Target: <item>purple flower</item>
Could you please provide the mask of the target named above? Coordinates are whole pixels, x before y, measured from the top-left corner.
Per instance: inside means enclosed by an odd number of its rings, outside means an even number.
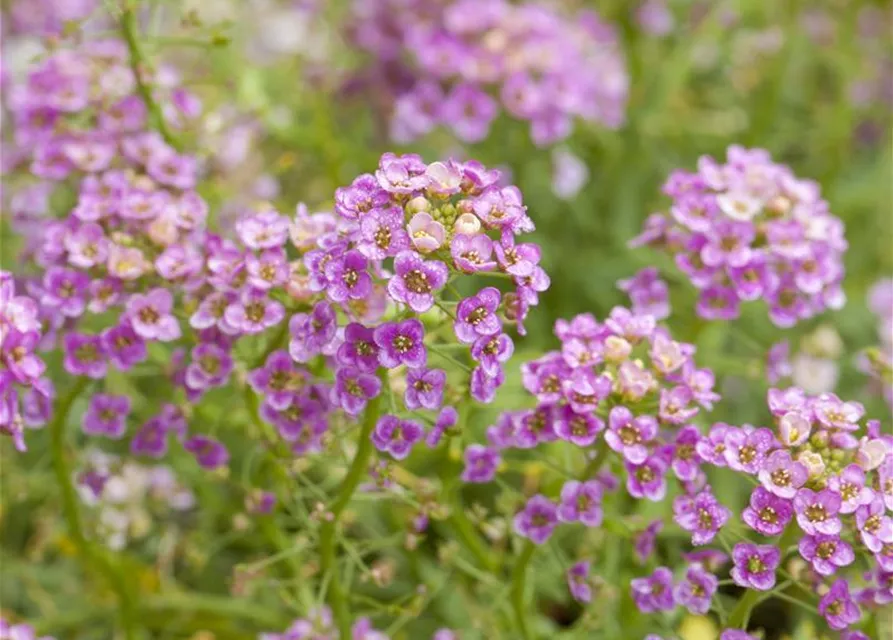
[[[639,611],[643,613],[653,613],[659,611],[671,611],[675,605],[673,596],[672,573],[667,567],[658,567],[651,576],[633,579],[630,583],[632,597]]]
[[[501,268],[511,275],[521,278],[525,278],[534,274],[535,270],[541,259],[541,251],[538,245],[530,243],[516,244],[512,233],[508,231],[503,231],[500,242],[493,245],[497,260]]]
[[[708,488],[691,498],[685,495],[677,497],[673,504],[674,519],[683,529],[692,533],[692,544],[696,546],[707,544],[712,541],[718,532],[728,520],[731,514],[712,494]]]
[[[870,503],[859,507],[856,511],[856,524],[861,536],[862,541],[872,553],[878,553],[887,545],[893,544],[893,518],[886,514],[884,501],[879,496],[875,496]],[[840,530],[840,521],[837,520],[838,527],[836,533]]]
[[[758,477],[761,483],[767,490],[784,499],[792,499],[807,480],[809,476],[808,468],[801,462],[792,460],[789,452],[785,450],[776,450],[765,461],[762,468],[758,473]]]
[[[233,359],[228,350],[217,343],[204,342],[197,345],[191,352],[192,361],[186,369],[185,380],[187,387],[197,391],[201,391],[211,387],[222,386],[228,380],[234,365]]]
[[[299,391],[304,382],[303,376],[296,369],[291,358],[285,351],[278,350],[271,353],[262,367],[252,370],[247,377],[248,383],[256,393],[264,396],[264,402],[277,410],[284,410],[291,404],[295,393]]]
[[[802,557],[811,563],[813,569],[821,575],[826,576],[832,575],[838,568],[851,564],[855,559],[855,555],[851,546],[836,535],[831,536],[819,534],[821,535],[804,536],[799,543],[799,550]]]
[[[480,290],[476,295],[461,300],[457,306],[454,327],[457,338],[465,344],[472,344],[482,336],[494,335],[500,331],[501,325],[497,312],[500,302],[500,291],[493,287],[487,287]]]
[[[430,410],[436,410],[442,405],[444,388],[446,380],[446,372],[440,369],[410,369],[407,373],[407,386],[404,397],[406,408],[410,410],[422,408]]]
[[[858,428],[857,423],[864,415],[864,407],[856,402],[844,402],[832,393],[824,393],[814,399],[811,405],[816,419],[826,427],[852,431]]]
[[[737,629],[724,629],[720,635],[719,640],[757,640],[757,638],[743,630]]]
[[[590,413],[576,413],[568,404],[558,410],[555,423],[555,432],[558,437],[582,447],[586,447],[594,443],[598,436],[605,428],[604,421]]]
[[[666,477],[667,463],[660,455],[653,455],[640,464],[626,462],[627,476],[627,490],[632,497],[639,498],[645,498],[651,501],[656,502],[662,501],[666,494]]]
[[[396,255],[400,252],[409,248],[410,240],[404,225],[404,216],[402,210],[396,207],[389,207],[379,210],[374,210],[362,216],[360,220],[360,236],[357,243],[357,249],[365,256],[371,260],[382,260]]]
[[[328,298],[334,302],[343,303],[349,300],[355,300],[367,298],[372,288],[372,277],[367,271],[368,261],[364,255],[357,250],[351,250],[341,255],[333,258],[324,266],[324,271],[328,284],[326,291]]]
[[[744,429],[730,428],[726,431],[724,455],[728,466],[735,470],[750,474],[755,474],[759,472],[766,457],[768,451],[776,447],[777,443],[771,431],[765,428],[761,428],[748,431]]]
[[[654,551],[658,535],[663,530],[663,520],[657,519],[648,524],[646,528],[634,536],[633,543],[633,551],[637,561],[641,564],[645,563]]]
[[[577,601],[585,604],[590,602],[592,598],[592,588],[589,583],[590,561],[583,560],[572,565],[567,571],[566,576],[569,590],[573,598]]]
[[[283,246],[288,239],[289,225],[289,219],[272,210],[267,210],[241,218],[236,223],[236,231],[239,237],[246,246],[254,250],[271,249]]]
[[[85,299],[90,279],[82,272],[58,267],[51,267],[44,273],[41,303],[66,317],[78,317],[83,314],[86,305]]]
[[[332,341],[335,336],[337,328],[337,319],[333,307],[328,302],[322,301],[316,304],[310,313],[300,313],[293,315],[289,323],[289,330],[291,337],[289,345],[289,353],[296,362],[306,362],[322,352]]]
[[[198,435],[187,439],[184,443],[184,449],[193,454],[200,466],[206,469],[214,469],[221,466],[225,466],[229,460],[229,453],[226,447],[220,442],[210,437]]]
[[[405,459],[409,454],[414,444],[423,438],[424,434],[423,428],[415,422],[401,419],[392,415],[385,415],[379,419],[372,434],[372,442],[379,451],[390,453],[393,457],[399,460]]]
[[[8,331],[4,334],[0,328],[0,357],[10,375],[18,382],[22,384],[29,384],[40,377],[46,368],[42,359],[33,353],[40,341],[41,337],[37,331],[21,332],[16,327],[10,327]],[[0,322],[5,321],[4,317],[0,316]]]
[[[695,563],[686,570],[685,578],[674,587],[674,598],[677,604],[683,606],[692,613],[705,616],[709,610],[712,599],[718,587],[719,580],[711,573],[705,570],[702,565]]]
[[[245,269],[248,275],[247,282],[253,288],[266,291],[278,286],[283,286],[289,279],[289,266],[286,253],[281,247],[274,249],[266,250],[257,255],[249,253],[245,260]]]
[[[127,320],[123,320],[119,325],[104,330],[100,336],[102,347],[111,363],[119,369],[125,371],[129,369],[134,365],[143,361],[147,358],[147,349],[144,341],[133,329]]]
[[[425,365],[427,357],[427,353],[424,343],[424,328],[421,322],[414,317],[401,322],[385,323],[374,330],[374,339],[379,349],[379,360],[381,365],[387,368],[394,368],[404,364],[411,368],[419,368]]]
[[[683,386],[678,386],[670,390],[661,388],[659,404],[659,418],[663,422],[675,425],[684,424],[693,418],[698,412],[698,408],[690,404],[693,399],[691,390]]]
[[[602,499],[602,487],[595,479],[583,482],[575,481],[566,481],[562,488],[557,514],[559,520],[563,522],[579,522],[589,527],[597,527],[601,525],[603,517],[603,512],[601,507]]]
[[[444,406],[437,418],[433,427],[426,437],[426,443],[428,447],[433,448],[438,445],[443,435],[446,431],[457,423],[458,419],[458,413],[454,407],[450,406]]]
[[[490,271],[496,268],[496,263],[492,258],[494,245],[491,239],[483,234],[466,235],[459,233],[452,238],[450,245],[451,254],[456,268],[465,273],[471,274],[482,271]]]
[[[835,630],[842,630],[858,621],[861,616],[861,611],[850,595],[849,582],[845,579],[839,579],[832,584],[829,590],[819,601],[818,610],[824,617],[829,626]]]
[[[171,312],[173,307],[173,299],[169,291],[160,288],[156,288],[145,294],[134,294],[127,302],[125,315],[135,333],[142,338],[148,341],[156,340],[165,342],[178,339],[181,335],[181,331],[178,321]]]
[[[482,367],[478,366],[472,370],[469,388],[471,397],[477,401],[483,403],[488,403],[493,401],[497,390],[503,383],[505,379],[505,373],[500,369],[495,376],[491,376],[486,373]]]
[[[492,481],[495,476],[498,466],[501,461],[501,457],[496,449],[478,444],[472,444],[467,447],[464,454],[465,466],[460,477],[463,482],[472,483],[486,483]]]
[[[84,433],[91,435],[104,435],[113,439],[119,439],[124,435],[126,428],[126,419],[131,409],[130,397],[107,394],[96,394],[91,397],[90,404],[83,417],[82,426]]]
[[[342,367],[336,371],[334,392],[338,403],[344,411],[353,416],[359,415],[365,409],[367,401],[377,396],[381,391],[382,384],[380,379],[376,376],[352,367]]]
[[[427,262],[417,253],[410,251],[403,251],[396,256],[394,260],[395,275],[388,281],[388,292],[395,301],[406,303],[414,312],[423,313],[432,307],[434,303],[434,292],[440,289],[445,285],[449,275],[448,268],[442,262],[433,260]]]
[[[87,223],[82,225],[74,232],[67,235],[64,242],[65,248],[68,252],[68,263],[80,269],[88,269],[105,263],[108,253],[109,242],[101,226],[95,223]]]
[[[611,449],[621,454],[628,463],[635,464],[642,464],[647,458],[649,454],[648,444],[658,435],[658,422],[651,416],[642,416],[634,418],[631,411],[623,406],[617,406],[611,409],[608,419],[608,429],[605,433],[605,441]]]
[[[390,196],[388,192],[383,190],[374,176],[370,174],[362,174],[356,178],[350,186],[336,189],[334,211],[347,220],[363,220],[381,210],[389,204]]]
[[[779,497],[762,486],[755,488],[751,495],[749,505],[742,512],[742,520],[757,532],[765,536],[775,536],[781,534],[793,516],[793,507],[790,501]]]
[[[185,435],[187,428],[186,421],[178,408],[168,404],[163,407],[161,412],[141,426],[131,441],[130,447],[133,454],[138,455],[145,455],[155,458],[160,458],[167,452],[168,442],[167,443],[168,434],[172,432],[181,438]]]
[[[837,492],[841,497],[840,514],[847,514],[854,513],[860,506],[870,504],[875,495],[870,488],[865,486],[866,478],[864,470],[856,464],[850,464],[837,475],[831,476],[828,481],[828,487],[833,491]]]
[[[639,271],[631,278],[618,281],[616,286],[629,295],[634,313],[651,315],[658,320],[666,318],[670,315],[669,292],[668,285],[660,277],[658,270],[653,267],[648,267]]]
[[[590,369],[583,368],[576,370],[562,382],[562,392],[569,405],[575,412],[582,413],[597,410],[600,403],[610,395],[612,387],[612,379],[606,375],[597,375]]]
[[[698,315],[707,320],[729,320],[737,318],[740,312],[739,300],[734,289],[720,286],[712,286],[701,291],[696,307]]]
[[[344,342],[339,346],[336,357],[340,364],[353,366],[363,371],[374,372],[379,366],[379,349],[374,340],[374,330],[358,323],[350,323],[345,327]]]
[[[279,302],[269,298],[267,292],[251,288],[247,288],[225,309],[224,318],[227,323],[238,331],[248,334],[257,334],[281,322],[285,316],[285,307]]]
[[[106,354],[99,336],[94,336],[77,333],[70,333],[63,336],[64,356],[64,367],[69,374],[86,376],[95,379],[100,379],[106,376],[107,368]]]
[[[537,494],[528,500],[524,508],[514,516],[513,525],[515,533],[539,545],[545,543],[551,535],[558,523],[558,510],[555,504],[541,494]]]
[[[806,488],[801,488],[794,497],[793,504],[798,523],[803,531],[809,535],[823,534],[830,535],[836,535],[840,533],[842,524],[838,516],[841,504],[841,498],[839,494],[828,489],[815,492]]]
[[[485,138],[489,130],[492,120],[496,117],[498,110],[498,105],[489,95],[471,83],[458,83],[446,97],[440,107],[440,117],[444,122],[448,122],[455,132],[457,137],[464,142],[469,143],[479,142]]]
[[[731,571],[731,576],[735,583],[741,587],[754,589],[760,591],[769,591],[775,584],[776,580],[775,571],[781,559],[781,551],[773,545],[758,545],[750,543],[739,543],[734,548],[732,554],[734,565]]]
[[[471,346],[471,354],[473,359],[480,363],[480,367],[487,376],[494,377],[498,376],[502,369],[502,364],[511,358],[514,351],[514,343],[505,332],[490,336],[482,336]]]
[[[417,154],[398,155],[391,153],[384,153],[380,159],[379,167],[375,174],[375,178],[382,189],[392,194],[408,194],[425,188],[429,181],[426,171],[426,165]]]
[[[701,439],[701,433],[695,425],[689,425],[677,431],[673,453],[672,468],[677,478],[685,482],[694,480],[698,476],[700,469],[701,458],[696,449],[698,443]]]

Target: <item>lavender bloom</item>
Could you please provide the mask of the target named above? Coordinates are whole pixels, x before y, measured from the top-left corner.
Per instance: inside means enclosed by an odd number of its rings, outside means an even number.
[[[337,319],[333,308],[328,302],[318,302],[310,313],[299,313],[294,315],[289,322],[289,330],[291,337],[289,345],[289,353],[296,362],[306,362],[322,352],[332,341],[335,336],[337,327]]]
[[[861,404],[854,402],[843,402],[835,395],[831,393],[823,393],[812,401],[812,411],[818,421],[826,427],[850,431],[856,430],[858,421],[864,416],[864,408]]]
[[[777,443],[771,431],[765,428],[756,429],[749,431],[731,427],[726,433],[724,455],[728,466],[734,470],[750,474],[756,474],[761,470],[762,464],[770,450],[776,447]]]
[[[407,409],[414,410],[421,408],[432,410],[437,410],[442,405],[444,388],[446,380],[446,371],[439,369],[423,369],[410,369],[407,373],[407,386],[404,397],[404,401]]]
[[[12,377],[21,384],[29,384],[39,378],[44,372],[46,367],[42,359],[33,353],[38,346],[41,336],[37,331],[30,331],[24,334],[13,326],[4,334],[0,332],[0,359]]]
[[[811,432],[811,423],[809,418],[801,412],[795,411],[791,411],[783,415],[778,422],[779,433],[782,443],[788,447],[794,447],[799,446],[808,440]]]
[[[332,259],[325,265],[324,270],[328,284],[326,292],[330,300],[342,304],[348,300],[355,300],[367,298],[372,288],[372,278],[367,271],[368,261],[364,255],[357,250],[351,250],[338,257]]]
[[[510,359],[514,351],[514,343],[506,333],[500,333],[492,336],[481,336],[471,347],[472,358],[478,362],[481,370],[489,377],[497,377],[502,370],[502,364]]]
[[[683,529],[692,533],[692,544],[698,546],[710,543],[718,532],[728,520],[731,514],[712,494],[708,488],[692,498],[683,495],[673,501],[674,519]]]
[[[440,289],[445,285],[450,273],[445,265],[438,261],[425,261],[416,253],[409,251],[404,251],[397,255],[394,260],[395,275],[388,281],[388,292],[395,301],[406,303],[414,312],[423,313],[432,307],[434,303],[434,292]]]
[[[120,439],[124,435],[126,428],[126,419],[131,409],[131,402],[129,397],[106,394],[96,394],[90,399],[90,404],[83,417],[82,428],[86,435],[103,435],[113,439]]]
[[[804,536],[799,543],[799,550],[802,557],[811,563],[813,569],[821,575],[826,576],[832,575],[838,568],[851,564],[855,559],[855,555],[851,546],[837,536],[820,535]]]
[[[227,464],[229,460],[229,453],[227,449],[221,442],[209,437],[198,435],[187,439],[184,443],[184,449],[193,454],[200,466],[210,470]]]
[[[633,312],[637,314],[650,315],[659,320],[666,318],[670,315],[669,290],[666,282],[661,279],[658,270],[653,267],[648,267],[639,271],[631,278],[618,281],[616,286],[629,295]]]
[[[558,411],[555,423],[555,432],[558,437],[581,447],[587,447],[595,442],[599,433],[604,432],[605,425],[601,419],[589,413],[577,413],[569,406],[563,406]]]
[[[443,226],[440,222],[434,220],[431,215],[425,212],[421,212],[414,215],[407,226],[410,241],[415,249],[422,254],[427,254],[437,250],[443,245],[446,236],[446,232]]]
[[[513,526],[515,533],[528,539],[535,544],[539,545],[545,543],[551,535],[558,523],[558,510],[555,504],[543,495],[538,494],[529,499],[522,511],[516,514],[513,521]]]
[[[497,265],[492,258],[494,245],[491,239],[483,234],[466,235],[459,233],[454,236],[450,244],[450,249],[455,268],[465,273],[471,274],[482,271],[490,271],[495,269]]]
[[[703,566],[696,563],[687,569],[684,580],[677,584],[673,592],[676,603],[684,607],[693,614],[704,615],[709,611],[712,599],[718,587],[719,580],[711,573],[705,570]]]
[[[505,379],[504,372],[500,369],[495,376],[491,376],[486,373],[482,367],[478,366],[472,371],[469,389],[471,397],[481,403],[489,403],[493,401],[497,390],[503,383]]]
[[[380,451],[389,453],[395,458],[399,460],[405,459],[409,454],[414,444],[423,438],[424,434],[423,428],[413,421],[403,420],[391,415],[386,415],[379,419],[371,436],[373,444]]]
[[[288,239],[289,225],[289,219],[272,210],[268,210],[244,217],[236,222],[236,231],[239,237],[246,246],[254,250],[273,249],[283,246]]]
[[[379,366],[379,349],[374,340],[374,330],[358,323],[349,323],[346,327],[344,333],[344,342],[339,346],[336,356],[338,362],[343,365],[349,365],[366,372],[374,372]]]
[[[472,344],[481,337],[493,335],[500,331],[501,325],[497,312],[500,302],[500,291],[493,287],[485,287],[473,296],[462,300],[457,306],[454,326],[455,334],[460,341],[466,344]]]
[[[246,288],[241,292],[240,296],[227,307],[224,313],[224,320],[236,330],[248,334],[258,334],[279,323],[285,318],[285,307],[279,302],[269,298],[267,292],[258,289]]]
[[[78,317],[83,314],[86,305],[85,297],[90,279],[82,272],[52,266],[44,275],[43,282],[41,303],[66,317]]]
[[[731,576],[735,583],[744,588],[750,588],[760,591],[769,591],[775,584],[776,580],[775,571],[781,559],[781,551],[773,545],[757,545],[750,543],[739,543],[734,547],[732,555],[734,566],[731,571]]]
[[[860,533],[863,544],[873,553],[878,553],[888,545],[893,544],[893,519],[886,513],[884,501],[879,496],[875,496],[870,503],[859,507],[855,513],[857,527]],[[838,533],[840,529],[840,521],[835,518],[837,525],[837,530],[829,533]]]
[[[372,216],[388,205],[390,198],[388,193],[381,188],[375,177],[370,174],[364,174],[357,177],[349,187],[335,189],[335,212],[347,220],[364,220],[367,216]]]
[[[341,367],[336,373],[334,393],[338,403],[344,411],[353,416],[359,415],[365,408],[369,400],[377,396],[381,392],[382,384],[380,379],[376,376],[351,367]]]
[[[841,496],[840,514],[852,514],[860,507],[871,503],[874,495],[871,489],[866,486],[866,479],[865,472],[856,464],[850,464],[837,475],[830,476],[827,487]],[[887,508],[891,508],[888,503]]]
[[[653,455],[640,464],[626,462],[627,476],[627,490],[632,497],[639,498],[645,498],[651,501],[656,502],[662,501],[666,494],[666,477],[667,463],[661,456]]]
[[[472,444],[467,447],[464,454],[465,462],[465,466],[460,477],[463,482],[472,483],[486,483],[492,481],[495,476],[498,466],[501,461],[501,457],[496,449],[476,444]]]
[[[100,336],[101,344],[111,363],[120,370],[125,371],[146,359],[148,354],[145,342],[133,329],[128,322],[125,320],[116,326],[104,330]]]
[[[635,464],[642,464],[649,454],[648,444],[658,435],[658,423],[652,416],[642,416],[634,418],[631,411],[623,406],[617,406],[611,409],[608,420],[608,429],[605,434],[605,441],[611,449],[621,454],[628,463]]]
[[[148,341],[170,341],[178,339],[181,335],[181,330],[178,322],[171,312],[173,307],[173,299],[169,291],[157,287],[146,294],[134,294],[128,301],[126,307],[126,317],[135,333],[140,337]]]
[[[589,583],[589,579],[590,565],[589,561],[583,560],[572,565],[568,570],[566,576],[569,589],[572,597],[577,601],[584,604],[591,602],[592,598],[592,588]]]
[[[292,403],[295,393],[299,391],[304,383],[303,377],[296,369],[289,355],[284,351],[278,350],[271,353],[262,367],[252,370],[246,378],[254,392],[264,396],[264,402],[277,410],[284,410]]]
[[[403,364],[411,368],[423,367],[426,363],[427,353],[424,343],[424,328],[419,319],[411,318],[401,322],[385,323],[374,330],[374,340],[379,349],[379,360],[381,365],[387,368],[394,368]]]
[[[410,239],[404,226],[404,218],[402,210],[396,207],[388,207],[383,209],[369,212],[360,219],[360,237],[357,244],[357,249],[365,256],[371,260],[382,260],[388,257],[392,257],[409,248]]]
[[[755,488],[751,495],[749,506],[742,511],[742,520],[757,532],[765,536],[776,536],[781,534],[793,516],[793,507],[790,501],[779,497],[763,487],[763,485]]]
[[[65,335],[63,339],[64,355],[64,367],[69,374],[79,376],[85,376],[95,379],[100,379],[106,376],[107,368],[106,354],[99,336],[93,336],[77,333],[70,333]]]
[[[792,460],[789,452],[785,450],[778,450],[769,455],[758,474],[761,484],[768,490],[781,498],[792,499],[807,480],[809,475],[808,469],[800,462]]]
[[[829,535],[836,535],[840,533],[842,525],[838,515],[841,504],[840,495],[828,489],[815,492],[806,488],[801,488],[794,497],[793,504],[799,527],[808,535],[824,534]]]
[[[835,630],[842,630],[857,622],[861,616],[861,612],[858,606],[852,599],[848,581],[844,579],[839,579],[833,583],[829,591],[819,601],[818,610],[824,617],[829,626]]]
[[[673,597],[672,573],[667,567],[658,567],[650,577],[632,579],[630,584],[632,597],[639,611],[643,613],[653,613],[659,611],[671,611],[675,605]]]
[[[773,385],[784,379],[789,378],[793,372],[793,367],[790,361],[790,345],[788,341],[784,340],[774,344],[767,353],[766,360],[766,374],[768,382]]]
[[[697,427],[691,425],[681,428],[677,433],[674,444],[672,468],[678,479],[685,482],[693,481],[700,472],[701,458],[696,449],[697,445],[701,438],[700,432]]]
[[[229,378],[234,366],[233,359],[228,350],[215,343],[204,342],[197,345],[191,352],[192,361],[186,369],[185,382],[187,387],[196,391],[202,391],[211,387],[223,386]]]
[[[658,535],[663,530],[663,521],[658,519],[653,521],[642,531],[635,535],[633,545],[633,549],[636,559],[640,564],[644,564],[653,553],[654,551]]]
[[[458,413],[454,407],[450,406],[446,406],[441,411],[435,423],[425,440],[428,447],[433,448],[437,446],[445,432],[456,424],[458,420]]]
[[[596,480],[590,480],[585,482],[567,481],[562,487],[559,506],[557,512],[558,519],[563,522],[579,522],[589,527],[597,527],[601,525],[603,517],[603,512],[601,507],[602,497],[602,487]]]

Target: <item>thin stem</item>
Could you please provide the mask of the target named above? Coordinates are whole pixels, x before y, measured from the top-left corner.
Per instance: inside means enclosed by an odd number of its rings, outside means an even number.
[[[131,6],[127,6],[122,11],[120,18],[121,31],[128,48],[130,65],[134,75],[138,92],[143,100],[155,127],[167,144],[177,149],[178,145],[168,129],[163,113],[159,105],[153,98],[150,87],[145,82],[143,76],[143,70],[147,65],[139,40],[140,36],[135,11]]]
[[[60,399],[54,409],[53,418],[49,428],[51,440],[51,458],[62,501],[62,510],[71,536],[81,560],[87,564],[96,567],[104,576],[119,599],[120,619],[125,639],[131,640],[135,638],[135,629],[134,607],[127,583],[102,550],[95,548],[85,535],[80,515],[77,494],[72,484],[72,474],[66,458],[65,445],[65,429],[71,409],[76,399],[87,388],[88,378],[78,377],[72,389]]]
[[[515,565],[511,578],[511,601],[519,631],[524,640],[531,640],[531,635],[528,627],[525,606],[526,576],[528,567],[536,550],[536,545],[528,539],[524,545]]]
[[[337,534],[337,526],[340,518],[360,483],[367,473],[369,463],[373,450],[371,434],[381,414],[381,402],[384,394],[380,394],[369,402],[365,412],[357,449],[354,458],[335,499],[329,508],[319,532],[322,575],[326,576],[329,581],[327,593],[341,636],[346,638],[351,636],[351,617],[345,592],[336,562]],[[380,373],[384,385],[388,385],[386,373]]]

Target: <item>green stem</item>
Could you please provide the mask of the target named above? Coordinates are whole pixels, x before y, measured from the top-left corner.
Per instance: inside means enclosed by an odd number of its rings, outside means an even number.
[[[729,616],[728,623],[728,627],[736,629],[746,629],[752,611],[758,603],[768,595],[767,593],[749,589],[740,600]],[[791,521],[786,528],[781,537],[778,544],[779,548],[784,549],[793,544],[800,532],[795,520]]]
[[[525,606],[526,576],[528,567],[536,550],[536,545],[528,539],[524,544],[511,576],[511,601],[518,627],[523,639],[528,640],[532,638],[528,627]]]
[[[126,640],[135,639],[135,629],[134,605],[127,582],[102,550],[95,548],[85,535],[80,515],[77,493],[72,484],[72,473],[66,458],[65,445],[65,429],[71,409],[76,399],[87,387],[89,380],[84,377],[78,377],[70,391],[57,402],[49,428],[51,441],[50,445],[52,462],[62,501],[62,511],[79,557],[88,566],[93,566],[103,574],[112,590],[116,592],[119,602],[121,624]]]
[[[139,608],[144,615],[157,615],[163,613],[209,614],[230,620],[234,618],[256,623],[267,628],[278,628],[288,623],[288,618],[278,613],[266,610],[249,601],[207,594],[176,591],[168,594],[148,596]]]
[[[169,131],[162,111],[158,103],[153,98],[150,87],[145,82],[143,76],[143,69],[147,66],[145,57],[142,51],[139,39],[140,36],[135,12],[132,7],[128,6],[122,10],[120,18],[121,30],[128,48],[131,69],[133,71],[138,92],[143,100],[155,127],[167,144],[178,150],[178,145]]]
[[[354,493],[362,480],[367,475],[369,462],[373,452],[371,435],[381,413],[383,392],[370,401],[365,411],[356,453],[347,474],[342,482],[336,498],[327,510],[326,518],[320,528],[321,575],[326,576],[329,582],[327,595],[342,638],[348,638],[351,634],[351,617],[345,592],[336,562],[337,530],[339,519],[350,502]],[[386,374],[382,373],[381,378],[384,385],[388,385]]]

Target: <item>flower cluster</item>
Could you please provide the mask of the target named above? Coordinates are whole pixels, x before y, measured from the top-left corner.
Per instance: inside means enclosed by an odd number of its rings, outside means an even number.
[[[782,536],[785,542],[770,544],[739,543],[734,548],[731,578],[742,587],[763,591],[773,588],[785,545],[796,544],[799,554],[810,567],[807,578],[818,589],[827,577],[838,576],[856,562],[857,553],[864,555],[872,568],[868,579],[875,584],[864,589],[857,599],[865,606],[880,606],[893,598],[889,585],[893,559],[893,439],[880,433],[879,423],[871,420],[863,427],[864,408],[858,403],[843,401],[830,392],[811,397],[795,386],[786,390],[771,389],[767,397],[775,428],[735,427],[719,422],[697,443],[696,451],[707,463],[751,476],[757,484],[740,519],[751,529],[767,539]],[[858,620],[861,615],[847,578],[838,578],[823,597],[818,608],[833,629],[844,629]]]
[[[312,610],[307,617],[294,620],[290,626],[282,633],[263,633],[258,636],[258,640],[338,640],[340,636],[334,623],[331,611],[328,607],[322,607]],[[371,622],[368,618],[360,618],[353,624],[350,640],[388,640],[389,636],[373,628]]]
[[[830,213],[827,202],[821,199],[817,183],[796,178],[788,167],[773,163],[767,151],[733,146],[728,149],[726,164],[722,164],[707,156],[700,158],[697,172],[675,171],[664,185],[664,191],[673,201],[668,213],[653,214],[646,222],[643,232],[631,242],[631,246],[651,245],[669,253],[700,293],[696,311],[702,318],[728,320],[739,316],[741,302],[764,299],[769,307],[769,317],[778,327],[790,327],[829,308],[838,309],[844,304],[844,295],[840,286],[844,271],[842,258],[847,246],[842,222]]]
[[[17,295],[15,283],[11,274],[0,270],[0,432],[11,436],[17,449],[25,451],[24,426],[40,426],[45,422],[48,404],[53,392],[52,383],[44,374],[46,368],[43,360],[36,353],[42,337],[42,330],[37,301],[26,295]]]
[[[719,396],[713,391],[714,378],[711,370],[698,368],[693,360],[694,346],[676,341],[649,315],[639,315],[617,306],[602,323],[587,313],[556,324],[555,332],[562,344],[560,349],[522,366],[523,385],[539,402],[534,409],[506,412],[486,433],[492,449],[530,449],[544,443],[563,440],[588,452],[612,450],[621,459],[626,472],[626,488],[631,496],[659,502],[666,496],[668,475],[675,475],[698,504],[698,509],[710,517],[682,519],[681,524],[703,543],[709,541],[729,515],[713,498],[700,467],[702,460],[694,448],[701,436],[693,421],[702,408],[710,409]],[[557,504],[541,494],[533,497],[515,518],[515,532],[539,544],[547,540],[559,522],[580,522],[588,526],[598,526],[602,520],[601,503],[604,482],[587,466],[587,477],[565,483]]]
[[[530,123],[532,140],[542,146],[568,137],[576,117],[615,129],[623,123],[629,81],[614,29],[589,10],[570,17],[535,3],[513,4],[505,0],[450,0],[431,3],[427,0],[356,2],[351,36],[357,47],[374,55],[382,81],[389,79],[395,96],[391,125],[392,137],[399,141],[411,141],[443,123],[465,142],[477,142],[486,138],[492,122],[501,110]]]
[[[83,466],[76,475],[77,486],[81,499],[88,507],[95,521],[94,530],[103,543],[114,550],[124,548],[130,540],[145,537],[167,513],[187,511],[195,505],[195,495],[178,481],[171,468],[163,465],[146,466],[95,450],[89,450],[84,455]]]
[[[499,185],[499,174],[474,162],[437,162],[426,165],[418,156],[385,154],[375,174],[364,174],[336,192],[335,212],[339,219],[313,217],[297,220],[292,235],[304,252],[303,291],[312,310],[294,315],[289,322],[289,355],[300,364],[322,355],[334,357],[334,386],[328,400],[353,417],[385,390],[379,369],[406,368],[404,402],[407,412],[440,411],[447,387],[446,370],[432,366],[432,359],[450,365],[465,351],[474,366],[459,365],[470,373],[465,383],[472,399],[489,403],[504,379],[503,365],[513,353],[513,342],[505,330],[510,323],[523,333],[525,316],[549,284],[537,245],[518,242],[518,235],[534,229],[517,187]],[[418,421],[388,413],[379,420],[372,437],[377,449],[403,459],[425,433]],[[466,297],[458,292],[473,275],[496,277],[515,286],[510,293],[489,285]],[[459,344],[426,339],[426,325],[439,316],[454,334]],[[437,435],[456,421],[455,409],[445,406],[434,426]],[[435,444],[440,436],[432,435],[428,444]]]

